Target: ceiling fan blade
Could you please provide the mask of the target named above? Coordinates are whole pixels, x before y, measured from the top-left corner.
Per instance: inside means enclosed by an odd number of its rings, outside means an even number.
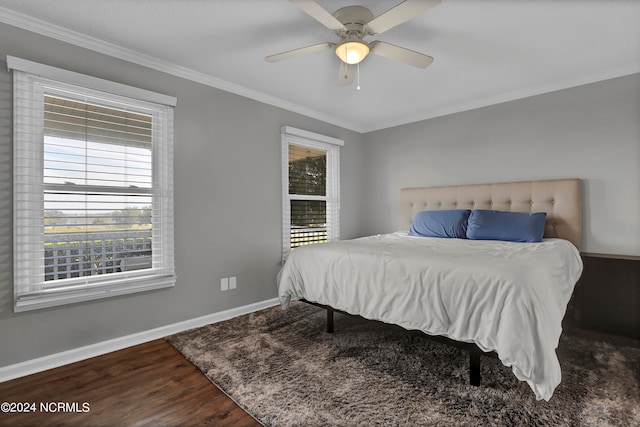
[[[378,41],[374,41],[369,44],[372,53],[391,59],[393,59],[418,68],[425,68],[431,64],[434,58],[424,54],[384,42]]]
[[[331,14],[319,5],[313,0],[288,0],[326,27],[334,31],[347,31],[346,27]]]
[[[318,44],[305,47],[283,52],[265,57],[266,62],[275,62],[305,54],[312,53],[319,51],[325,50],[331,48],[336,44],[333,43],[326,42]]]
[[[375,18],[365,25],[369,35],[379,34],[407,21],[422,13],[428,9],[441,3],[441,0],[406,0]]]
[[[352,84],[354,75],[354,72],[356,65],[348,64],[340,60],[340,68],[339,73],[338,84],[342,86],[347,86]]]

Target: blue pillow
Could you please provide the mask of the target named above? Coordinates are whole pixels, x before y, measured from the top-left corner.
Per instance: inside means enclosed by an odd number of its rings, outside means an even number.
[[[469,210],[434,210],[432,211],[426,211],[418,212],[415,216],[408,234],[412,236],[450,238],[466,238],[467,222],[470,212]]]
[[[541,242],[544,232],[546,216],[545,212],[534,213],[497,211],[487,210],[473,210],[469,216],[466,236],[468,239],[483,240],[499,240],[517,242]]]

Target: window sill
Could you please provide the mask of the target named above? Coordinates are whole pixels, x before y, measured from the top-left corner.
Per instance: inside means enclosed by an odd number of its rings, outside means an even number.
[[[121,283],[113,285],[97,287],[89,287],[78,290],[49,292],[45,291],[21,295],[16,298],[14,308],[14,312],[21,312],[93,300],[165,288],[172,287],[175,285],[175,275],[170,277],[152,278],[145,280],[138,280],[127,283]]]

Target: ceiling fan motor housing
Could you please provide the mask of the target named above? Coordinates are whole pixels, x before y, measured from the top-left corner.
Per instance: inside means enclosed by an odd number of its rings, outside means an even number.
[[[366,33],[365,25],[373,19],[374,17],[372,13],[368,8],[361,6],[350,6],[339,9],[332,15],[345,26],[347,30],[344,35],[340,34],[341,37],[351,37],[355,35],[359,38],[365,37]]]

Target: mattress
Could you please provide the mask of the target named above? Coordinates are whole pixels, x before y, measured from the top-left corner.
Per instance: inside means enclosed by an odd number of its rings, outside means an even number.
[[[367,318],[401,326],[409,330],[418,330],[428,334],[445,336],[458,341],[475,343],[483,351],[495,351],[503,364],[511,368],[517,378],[528,383],[538,399],[549,400],[561,379],[561,369],[555,352],[562,331],[561,324],[574,287],[582,271],[582,263],[578,250],[568,241],[560,239],[546,239],[538,243],[523,243],[418,237],[408,236],[405,231],[350,240],[299,247],[291,253],[278,275],[279,297],[284,310],[292,299],[303,299]]]

